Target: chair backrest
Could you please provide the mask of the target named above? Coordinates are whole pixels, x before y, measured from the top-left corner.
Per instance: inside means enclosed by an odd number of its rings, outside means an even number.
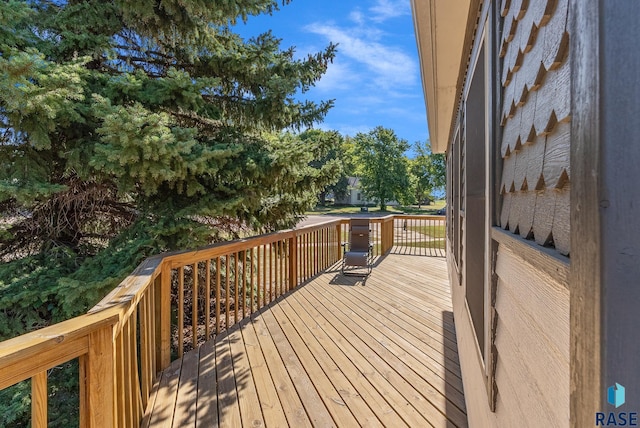
[[[350,224],[350,251],[363,251],[365,252],[369,250],[370,238],[369,220],[365,218],[366,219],[351,219]]]

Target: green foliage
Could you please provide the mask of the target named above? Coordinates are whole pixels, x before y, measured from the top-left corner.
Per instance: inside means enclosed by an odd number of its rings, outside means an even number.
[[[421,143],[416,141],[414,148],[416,155],[410,162],[410,171],[412,178],[412,183],[413,195],[419,206],[424,199],[433,197],[433,192],[444,188],[446,184],[446,162],[444,154],[435,154],[431,152],[431,148],[429,142]]]
[[[378,127],[366,134],[360,132],[352,139],[358,163],[356,171],[360,175],[362,189],[366,195],[379,201],[381,210],[386,210],[386,203],[391,200],[396,200],[403,204],[407,203],[412,195],[408,192],[410,185],[407,160],[404,154],[409,147],[407,141],[398,138],[393,130],[382,127]]]
[[[48,404],[48,426],[70,428],[79,426],[79,397],[77,393],[79,386],[78,362],[75,360],[56,367],[48,371],[48,383],[49,387]],[[0,425],[4,428],[20,428],[28,426],[27,422],[30,418],[31,392],[31,382],[27,380],[0,391],[0,405],[3,411],[0,415]]]
[[[116,286],[146,256],[157,252],[164,244],[161,239],[157,240],[152,230],[141,221],[122,234],[106,248],[93,257],[81,257],[66,247],[56,247],[44,253],[11,261],[0,265],[0,341],[15,336],[17,332],[25,332],[84,313],[98,302],[105,294]],[[72,362],[50,370],[49,418],[50,426],[65,427],[78,426],[78,383],[77,362]],[[29,382],[24,382],[0,392],[0,426],[13,427],[25,426],[30,411]]]
[[[320,123],[332,105],[331,101],[317,103],[296,100],[322,76],[335,53],[334,45],[301,59],[294,58],[294,49],[281,50],[279,39],[269,32],[247,41],[234,33],[231,25],[252,15],[274,12],[282,2],[270,0],[230,0],[222,2],[117,0],[58,1],[36,0],[28,2],[11,0],[0,2],[0,260],[0,338],[7,338],[85,312],[135,267],[144,256],[162,251],[197,246],[238,236],[242,230],[267,231],[291,225],[295,218],[314,205],[318,193],[337,179],[340,168],[334,159],[312,167],[313,161],[327,158],[340,142],[333,138],[316,140],[290,133]],[[0,399],[0,426],[23,425],[27,402],[16,387],[16,397],[6,401],[7,391]],[[53,416],[52,426],[69,426],[63,412]],[[73,385],[59,386],[61,397],[73,390]]]
[[[0,265],[0,340],[8,339],[18,332],[25,332],[84,313],[120,282],[146,256],[154,253],[166,245],[161,239],[155,239],[158,234],[144,221],[140,221],[117,237],[104,249],[93,256],[82,256],[68,248],[63,246],[52,248],[46,252],[14,260]]]
[[[303,59],[294,59],[294,49],[280,50],[280,40],[269,32],[247,41],[232,32],[231,24],[250,15],[275,11],[278,2],[263,0],[225,2],[214,7],[200,2],[105,2],[94,0],[79,3],[38,1],[28,3],[10,2],[0,4],[0,30],[9,35],[0,52],[0,173],[0,213],[19,214],[5,231],[0,253],[9,254],[17,251],[42,252],[52,245],[66,245],[75,251],[92,238],[112,238],[142,215],[169,216],[187,222],[194,216],[228,217],[259,227],[290,222],[307,202],[298,181],[284,178],[281,160],[306,162],[284,170],[302,169],[309,161],[298,155],[282,156],[281,150],[294,150],[291,144],[276,146],[272,140],[282,129],[301,129],[320,122],[333,103],[297,101],[293,95],[308,90],[320,77],[334,56],[334,46]],[[313,183],[329,184],[327,173],[315,174]],[[97,223],[104,227],[96,232]]]
[[[321,144],[328,149],[324,151],[323,155],[310,163],[311,166],[317,169],[326,168],[338,177],[318,192],[318,197],[319,204],[324,206],[326,203],[326,197],[328,193],[334,194],[336,198],[342,198],[346,196],[348,192],[348,177],[346,173],[345,161],[346,157],[343,144],[344,140],[342,136],[336,131],[314,130],[307,130],[299,136],[304,142],[316,142],[316,144]]]

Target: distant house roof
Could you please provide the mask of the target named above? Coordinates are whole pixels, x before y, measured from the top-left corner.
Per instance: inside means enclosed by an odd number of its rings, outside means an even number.
[[[354,188],[359,187],[360,182],[360,178],[358,177],[348,177],[348,186]]]

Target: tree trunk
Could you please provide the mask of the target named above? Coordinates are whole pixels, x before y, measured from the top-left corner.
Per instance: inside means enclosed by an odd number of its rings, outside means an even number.
[[[326,205],[326,191],[319,193],[319,199],[321,207]]]

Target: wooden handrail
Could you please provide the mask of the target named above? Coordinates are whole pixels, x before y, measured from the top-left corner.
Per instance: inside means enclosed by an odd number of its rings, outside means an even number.
[[[171,252],[147,258],[125,279],[86,314],[0,343],[0,390],[26,379],[32,379],[32,426],[46,426],[46,374],[48,369],[76,358],[80,361],[80,415],[82,427],[138,426],[144,415],[156,375],[189,347],[193,347],[217,334],[341,260],[341,240],[349,219],[336,219],[312,225],[213,245],[195,250]],[[406,236],[395,233],[400,221],[436,221],[444,223],[443,217],[426,216],[390,215],[371,219],[372,234],[375,238],[375,256],[390,252],[397,238],[406,244]],[[178,310],[177,324],[178,344],[174,350],[171,346],[172,327],[171,322],[172,306]],[[192,322],[184,325],[188,313]],[[177,301],[172,302],[172,295],[179,295]],[[205,321],[204,329],[199,323],[202,317]],[[187,300],[191,306],[185,309]]]
[[[82,315],[78,317],[58,323],[48,327],[21,335],[0,343],[0,390],[23,380],[30,378],[34,371],[38,371],[56,366],[59,358],[52,351],[75,354],[77,349],[86,354],[86,350],[77,345],[96,331],[106,327],[115,325],[118,319],[118,310],[106,310],[95,314]],[[75,350],[72,351],[63,351],[67,348]]]

